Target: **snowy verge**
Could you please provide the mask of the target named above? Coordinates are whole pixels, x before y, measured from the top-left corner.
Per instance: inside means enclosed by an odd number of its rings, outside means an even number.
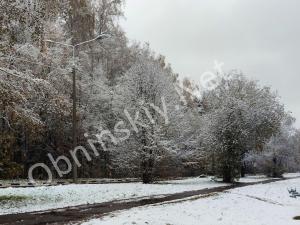
[[[192,178],[181,180],[173,180],[169,182],[159,182],[156,184],[145,185],[141,183],[97,184],[85,184],[43,187],[21,188],[8,188],[0,189],[0,196],[21,196],[27,199],[23,201],[16,201],[0,202],[0,215],[7,214],[12,214],[26,212],[30,212],[76,206],[86,204],[92,204],[134,198],[139,198],[156,195],[163,195],[196,190],[215,187],[226,186],[226,184],[214,182],[209,178]]]

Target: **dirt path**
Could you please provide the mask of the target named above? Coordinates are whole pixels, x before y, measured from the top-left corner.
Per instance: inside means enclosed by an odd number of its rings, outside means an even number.
[[[204,195],[213,193],[217,192],[218,193],[228,190],[236,188],[259,184],[266,184],[284,180],[288,179],[277,179],[275,180],[268,180],[259,182],[251,183],[238,183],[234,185],[229,186],[206,189],[199,190],[195,191],[189,191],[180,193],[165,195],[156,196],[152,196],[146,199],[132,199],[125,202],[123,201],[118,201],[108,202],[90,205],[84,205],[59,209],[38,212],[17,214],[11,215],[0,215],[0,224],[11,225],[34,225],[57,224],[66,224],[72,222],[81,221],[95,216],[100,217],[105,214],[120,210],[124,210],[129,209],[136,207],[176,200],[182,199],[199,195]],[[292,179],[297,179],[295,178],[289,178]]]

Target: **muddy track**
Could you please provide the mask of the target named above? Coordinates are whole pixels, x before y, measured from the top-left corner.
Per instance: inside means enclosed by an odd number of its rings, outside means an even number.
[[[132,209],[131,208],[170,201],[178,200],[199,195],[204,195],[214,193],[219,193],[228,190],[236,188],[259,184],[266,184],[284,180],[288,179],[275,179],[252,183],[237,183],[233,185],[228,186],[205,189],[194,191],[190,191],[179,193],[166,195],[154,196],[149,197],[144,199],[133,199],[126,201],[115,201],[96,204],[90,205],[84,205],[73,207],[69,207],[65,208],[38,212],[28,213],[15,214],[11,215],[0,215],[0,224],[11,225],[35,225],[58,224],[66,224],[72,222],[80,221],[88,219],[92,217],[100,217],[105,214],[120,210]],[[294,177],[289,179],[295,179]]]

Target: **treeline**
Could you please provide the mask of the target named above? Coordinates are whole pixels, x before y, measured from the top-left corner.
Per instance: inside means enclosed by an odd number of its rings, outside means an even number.
[[[80,164],[79,177],[141,177],[145,183],[153,182],[154,177],[192,175],[204,173],[222,177],[224,181],[230,182],[246,173],[264,173],[270,176],[278,177],[287,171],[295,171],[299,169],[300,151],[300,132],[293,128],[294,119],[284,109],[277,94],[267,87],[263,87],[239,73],[232,72],[216,77],[217,86],[213,89],[203,90],[199,98],[197,85],[187,79],[181,83],[163,56],[154,54],[148,45],[129,44],[125,34],[118,24],[118,19],[124,15],[122,9],[124,2],[120,0],[101,0],[97,1],[79,0],[41,0],[37,1],[11,0],[0,0],[0,147],[0,179],[27,178],[27,170],[36,163],[45,163],[57,175],[47,155],[50,154],[55,158],[62,156],[70,157],[69,152],[72,147],[72,53],[69,48],[44,42],[48,39],[65,43],[74,44],[92,39],[105,32],[111,34],[110,38],[82,46],[76,53],[76,67],[78,102],[78,146],[84,146],[93,155],[88,140],[93,140],[100,154],[91,161],[82,153],[78,153]],[[36,169],[34,177],[46,179],[47,174],[41,169]],[[61,170],[65,170],[65,163],[62,159],[59,163]]]

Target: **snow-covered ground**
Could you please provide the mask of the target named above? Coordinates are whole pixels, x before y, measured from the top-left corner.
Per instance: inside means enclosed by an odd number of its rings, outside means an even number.
[[[283,175],[285,176],[283,177],[287,178],[291,178],[300,177],[300,173],[287,173]]]
[[[257,175],[255,176],[247,176],[243,178],[241,178],[237,181],[239,182],[244,183],[250,183],[259,182],[271,179],[269,178],[264,175]]]
[[[232,190],[205,198],[201,198],[182,202],[153,205],[152,206],[136,208],[108,215],[102,219],[94,219],[81,225],[116,225],[120,224],[124,225],[135,224],[139,225],[143,224],[160,225],[198,225],[242,225],[289,225],[298,224],[300,222],[292,219],[296,216],[300,216],[300,198],[295,199],[291,198],[287,190],[291,188],[296,188],[300,190],[300,179],[296,179],[261,185],[256,185]]]
[[[226,186],[226,184],[214,182],[210,177],[207,178],[191,178],[179,180],[175,180],[160,182],[156,184],[145,185],[141,183],[122,183],[100,184],[86,184],[58,186],[47,186],[28,188],[6,188],[0,189],[0,197],[21,197],[21,200],[0,201],[0,215],[7,214],[12,214],[24,212],[30,212],[54,209],[87,204],[91,204],[118,200],[122,200],[136,198],[141,198],[156,195],[163,195],[195,190],[199,190],[207,188]],[[249,177],[240,179],[240,182],[256,182],[266,180],[267,178],[263,176],[251,176]],[[290,174],[289,177],[294,177],[300,174]]]
[[[222,186],[226,186],[226,184],[213,182],[210,178],[188,178],[190,179],[179,180],[175,180],[168,182],[162,182],[155,184],[145,185],[141,183],[129,183],[107,184],[90,184],[43,187],[25,188],[8,188],[0,189],[0,196],[20,196],[28,198],[24,201],[4,202],[0,203],[0,214],[11,214],[23,212],[29,212],[52,209],[88,204],[98,203],[124,199],[145,197],[155,195],[161,195],[202,189]]]

